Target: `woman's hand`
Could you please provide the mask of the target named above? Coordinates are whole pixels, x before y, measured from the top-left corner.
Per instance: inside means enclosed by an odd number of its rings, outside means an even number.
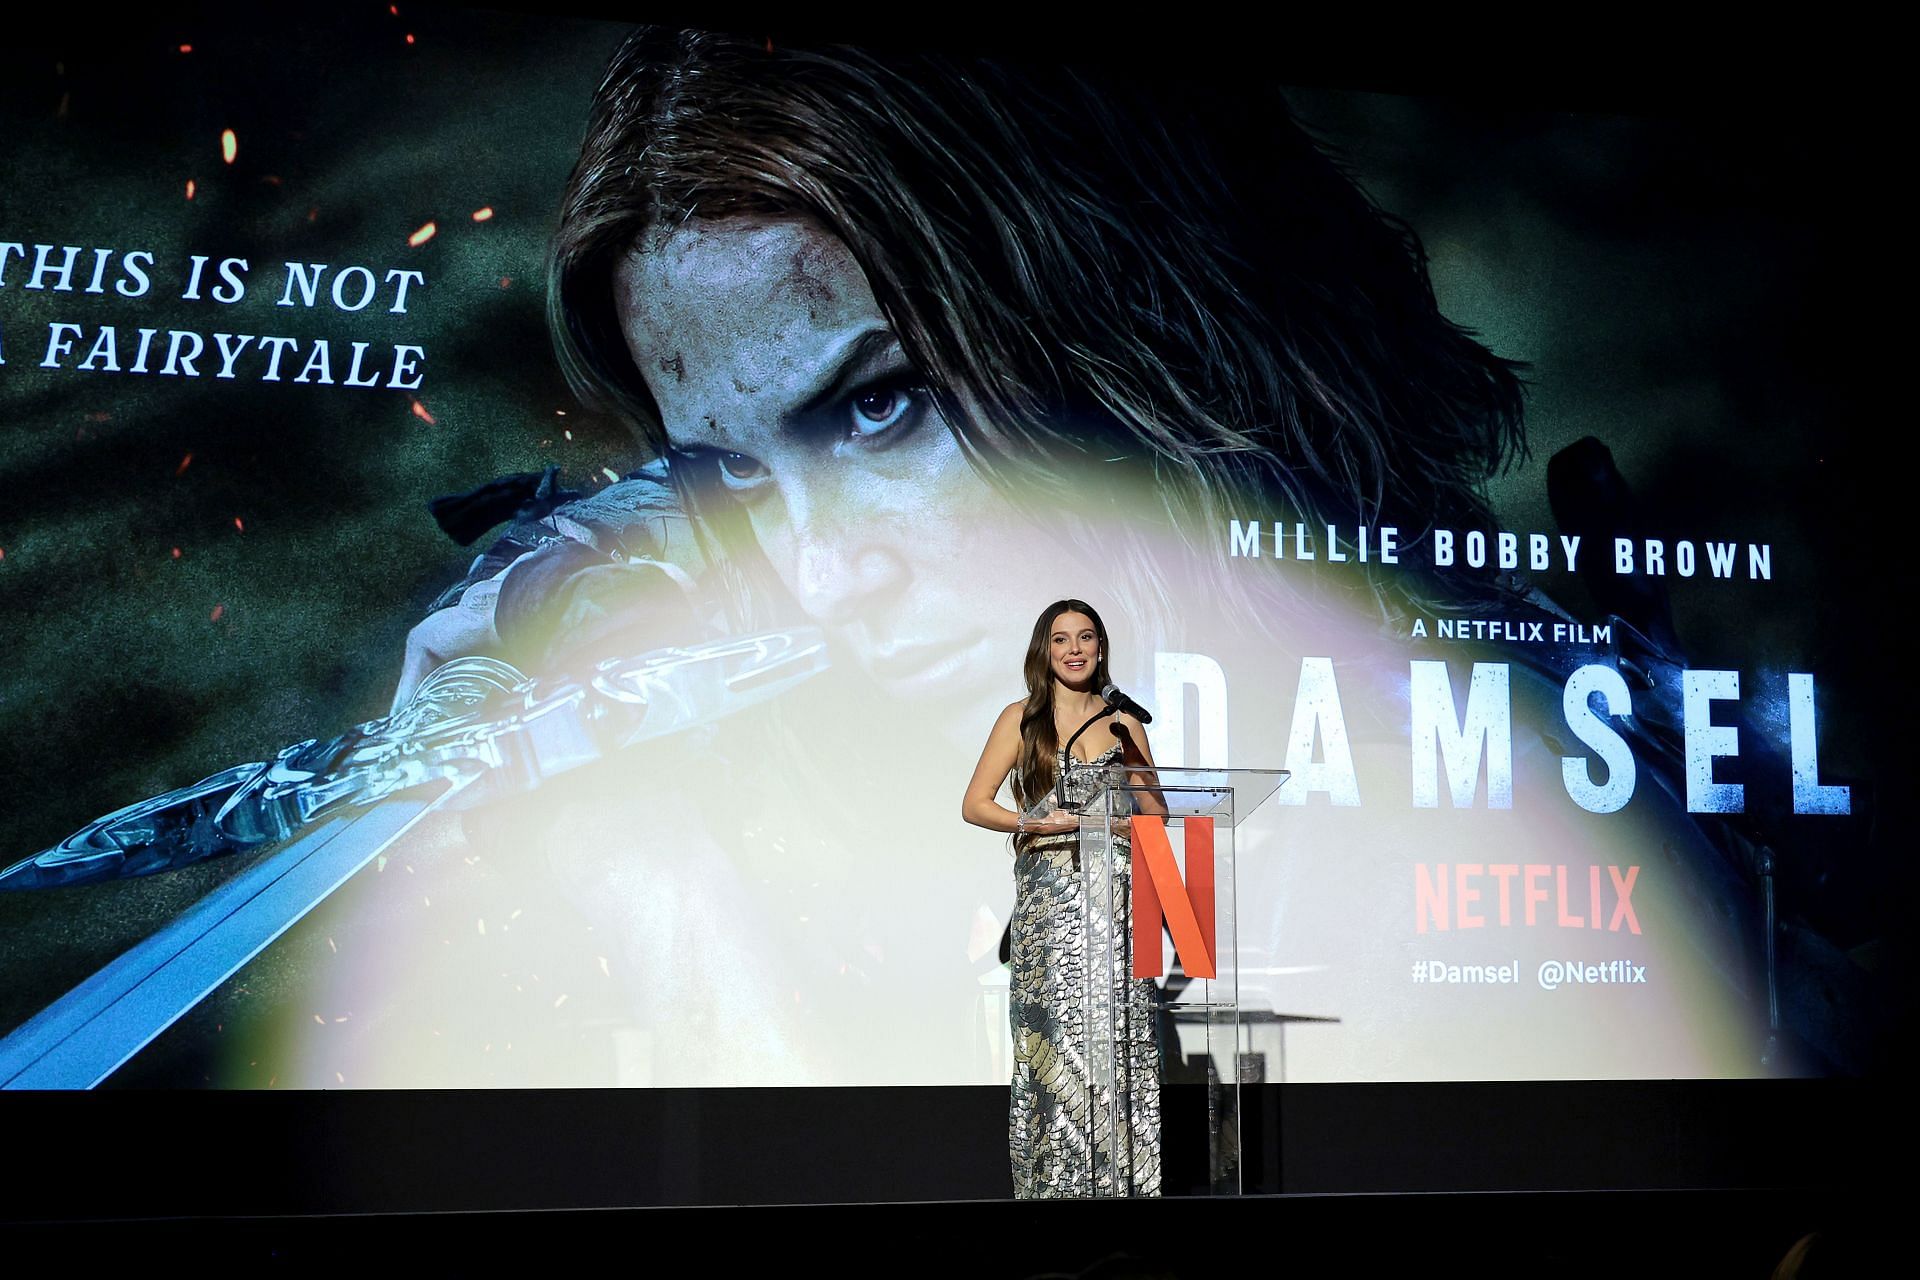
[[[439,666],[460,656],[498,654],[501,642],[494,625],[495,607],[506,569],[492,578],[470,586],[457,603],[431,614],[409,632],[402,669],[389,714],[396,713],[407,704],[422,680]]]
[[[1019,829],[1022,833],[1030,835],[1049,835],[1079,830],[1081,815],[1070,810],[1056,809],[1043,816],[1024,818]]]

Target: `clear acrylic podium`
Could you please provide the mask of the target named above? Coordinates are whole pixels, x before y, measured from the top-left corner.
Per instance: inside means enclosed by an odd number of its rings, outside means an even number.
[[[1162,918],[1175,941],[1177,963],[1189,982],[1161,991],[1162,1024],[1194,1026],[1205,1081],[1210,1194],[1236,1195],[1242,1191],[1239,1087],[1241,1038],[1235,916],[1235,827],[1269,798],[1290,775],[1284,770],[1131,767],[1118,763],[1107,769],[1104,784],[1078,811],[1086,976],[1083,998],[1092,1104],[1084,1122],[1091,1185],[1114,1189],[1101,1194],[1126,1195],[1133,1100],[1116,1074],[1115,1055],[1125,1049],[1124,1011],[1115,1003],[1125,981],[1162,973]],[[1107,852],[1116,833],[1131,838],[1131,873]],[[1151,931],[1135,957],[1136,908],[1151,916]],[[1059,807],[1051,796],[1027,812],[1029,820],[1049,816]]]

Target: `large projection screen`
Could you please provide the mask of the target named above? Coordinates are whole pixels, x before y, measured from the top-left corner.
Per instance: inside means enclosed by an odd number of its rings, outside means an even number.
[[[1899,681],[1873,617],[1880,468],[1848,387],[1857,229],[1821,193],[1834,178],[1820,138],[1760,114],[1603,114],[1209,76],[1201,66],[1062,68],[945,49],[852,47],[453,7],[217,8],[96,45],[78,27],[6,54],[0,268],[0,585],[9,659],[0,671],[0,1066],[15,1084],[259,1089],[1000,1084],[1009,1074],[1008,978],[998,950],[1015,895],[1009,840],[960,821],[960,795],[1049,600],[1083,598],[1104,615],[1114,681],[1152,711],[1161,765],[1289,769],[1293,779],[1239,834],[1240,992],[1257,1079],[1304,1082],[1869,1076],[1912,996],[1896,937],[1912,871],[1875,821]]]

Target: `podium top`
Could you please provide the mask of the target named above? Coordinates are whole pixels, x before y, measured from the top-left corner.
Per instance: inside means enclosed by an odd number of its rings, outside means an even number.
[[[1103,811],[1112,792],[1115,812],[1163,812],[1169,817],[1231,814],[1233,825],[1238,825],[1267,801],[1292,774],[1285,769],[1243,769],[1113,765],[1106,769],[1106,782],[1081,809],[1089,815]],[[1138,803],[1144,796],[1152,796],[1152,804]]]

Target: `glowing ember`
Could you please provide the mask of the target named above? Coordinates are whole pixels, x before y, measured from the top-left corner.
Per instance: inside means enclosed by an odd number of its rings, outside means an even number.
[[[237,154],[237,137],[235,131],[229,128],[221,133],[221,146],[224,163],[231,164],[235,161]]]
[[[196,190],[196,184],[194,180],[190,179],[186,181],[185,194],[185,198],[190,201],[194,199]]]
[[[190,466],[193,458],[193,452],[188,451],[176,468],[176,476],[182,475],[186,469]]]
[[[408,242],[410,246],[417,247],[432,239],[437,232],[437,225],[430,220],[409,236]]]
[[[510,287],[511,283],[511,277],[501,277],[499,283],[499,287],[503,289]]]
[[[182,552],[180,548],[176,546],[171,549],[171,558],[176,560],[181,558]]]
[[[190,54],[193,50],[193,46],[187,43],[183,43],[178,46],[178,52],[182,54]]]
[[[245,527],[242,519],[238,517],[235,517],[233,522],[236,529],[241,532],[245,532]]]
[[[405,37],[405,42],[409,45],[413,45],[415,42],[415,38],[413,34],[409,33]]]
[[[316,220],[317,216],[317,207],[310,207],[307,215],[307,219],[310,223]]]
[[[430,425],[436,425],[436,420],[422,403],[414,398],[411,402],[411,410],[414,415]]]
[[[482,222],[490,220],[494,215],[494,211],[491,206],[486,206],[474,211],[472,215],[472,220],[476,222]]]
[[[210,621],[216,622],[220,620],[224,614],[224,604],[217,604],[210,614]]]

